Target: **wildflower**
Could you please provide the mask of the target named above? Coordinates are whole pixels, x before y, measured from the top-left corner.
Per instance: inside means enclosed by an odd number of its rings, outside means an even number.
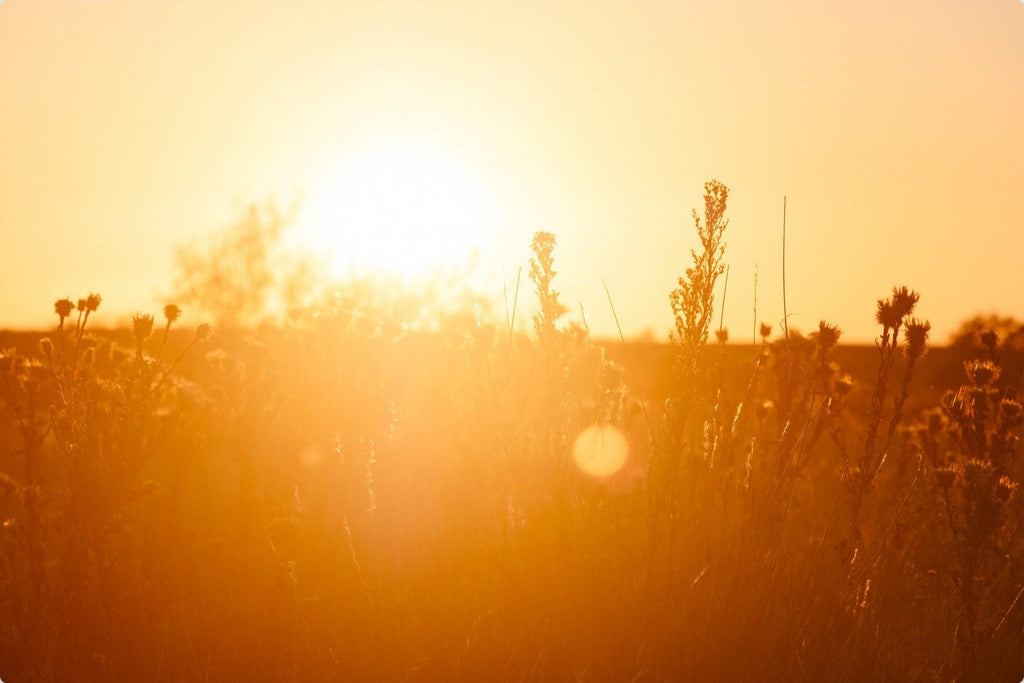
[[[85,298],[86,308],[87,312],[95,312],[98,308],[101,302],[101,296],[95,293],[91,293]]]
[[[138,343],[140,343],[148,338],[152,331],[154,320],[152,315],[136,314],[132,316],[133,330],[133,335]]]
[[[534,315],[533,320],[538,339],[552,368],[555,361],[556,350],[563,336],[556,327],[557,319],[567,312],[567,308],[559,301],[559,293],[552,286],[555,275],[553,252],[556,242],[555,235],[545,232],[536,232],[533,237],[531,248],[535,256],[530,259],[530,268],[529,277],[534,282],[541,309]]]
[[[940,400],[943,409],[955,420],[959,422],[963,421],[967,415],[967,409],[963,399],[960,397],[959,392],[954,392],[950,390],[944,393]]]
[[[981,361],[975,360],[964,363],[965,371],[970,382],[977,387],[987,387],[994,383],[998,378],[1000,374],[1000,368],[990,361]]]
[[[168,324],[169,325],[175,322],[180,316],[182,311],[176,304],[166,304],[163,309],[164,316]]]
[[[76,309],[81,313],[85,312],[87,307],[87,303],[86,299],[82,298],[83,299],[78,299]]]
[[[927,321],[921,321],[915,318],[907,322],[905,334],[907,341],[907,355],[911,360],[916,361],[924,354],[930,329],[930,323]]]
[[[200,342],[204,341],[210,337],[211,331],[211,326],[206,323],[202,323],[196,330],[194,336],[195,341]]]
[[[964,476],[968,483],[975,486],[986,484],[994,477],[994,469],[991,464],[983,460],[976,458],[969,458],[964,463]]]
[[[838,326],[830,324],[823,320],[819,324],[819,329],[815,337],[818,345],[822,352],[827,352],[835,347],[841,334],[841,330]]]
[[[1022,424],[1022,407],[1021,403],[1015,400],[1007,398],[1003,398],[1000,402],[1000,408],[1006,426],[1016,426]]]
[[[716,331],[716,339],[719,344],[724,344],[728,339],[728,330],[725,328],[721,328]]]
[[[910,290],[906,286],[893,289],[892,303],[894,314],[900,319],[904,318],[912,312],[916,304],[919,300],[919,293]]]
[[[896,314],[896,310],[893,305],[889,300],[885,300],[879,299],[877,303],[878,307],[876,314],[876,320],[882,325],[885,330],[894,329],[899,326],[901,321],[900,317]]]
[[[51,358],[54,348],[53,342],[50,338],[46,337],[41,339],[38,344],[41,355],[45,358]]]
[[[948,489],[954,482],[958,473],[954,467],[950,466],[937,469],[935,472],[936,479],[941,487],[944,489]]]
[[[1021,485],[1004,475],[998,480],[996,488],[996,498],[1001,502],[1005,502],[1010,499],[1020,486]]]
[[[771,335],[772,327],[769,323],[761,322],[759,332],[762,340],[766,340]]]
[[[54,306],[56,312],[61,319],[68,317],[71,314],[75,307],[72,301],[68,298],[57,300]]]

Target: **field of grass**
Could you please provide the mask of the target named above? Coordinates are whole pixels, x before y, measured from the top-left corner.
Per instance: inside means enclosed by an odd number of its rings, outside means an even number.
[[[929,349],[927,323],[914,317],[918,296],[907,288],[864,293],[865,306],[878,306],[878,346],[843,347],[838,328],[826,321],[809,335],[762,326],[761,344],[740,346],[715,341],[713,295],[722,267],[727,190],[712,181],[697,228],[701,245],[671,298],[677,337],[671,345],[597,342],[567,315],[556,291],[554,236],[537,233],[529,278],[511,305],[537,308],[532,331],[489,322],[464,309],[434,311],[431,326],[411,324],[423,311],[352,291],[318,301],[277,325],[179,329],[178,307],[135,319],[131,330],[92,330],[99,297],[57,301],[52,331],[0,336],[0,566],[0,676],[6,681],[667,681],[1020,681],[1024,675],[1024,559],[1019,338],[986,333],[957,348]],[[191,304],[203,301],[198,278]]]

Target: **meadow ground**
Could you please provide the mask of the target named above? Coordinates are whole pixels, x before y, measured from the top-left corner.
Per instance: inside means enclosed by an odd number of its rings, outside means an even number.
[[[918,294],[902,287],[877,301],[877,347],[842,347],[838,328],[825,321],[809,335],[763,327],[756,347],[713,342],[712,294],[720,267],[724,187],[710,183],[699,252],[672,294],[677,340],[671,345],[595,342],[579,324],[567,324],[554,284],[554,237],[538,233],[530,273],[538,309],[530,333],[482,321],[470,309],[434,310],[430,326],[416,327],[421,308],[340,291],[279,325],[178,329],[180,310],[169,304],[161,317],[137,316],[129,330],[103,331],[89,326],[100,297],[55,303],[55,329],[41,334],[3,334],[0,358],[0,676],[9,681],[384,680],[1019,681],[1024,674],[1024,563],[1019,336],[980,332],[955,349],[928,349],[928,323],[913,317]]]

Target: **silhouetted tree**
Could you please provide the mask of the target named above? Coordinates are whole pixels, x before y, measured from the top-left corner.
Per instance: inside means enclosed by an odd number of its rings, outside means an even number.
[[[285,231],[293,222],[297,206],[282,210],[273,202],[249,204],[236,222],[206,238],[180,247],[177,252],[174,300],[207,316],[219,327],[235,327],[256,324],[298,308],[315,286],[315,269],[309,257],[288,256],[280,253],[280,241]]]

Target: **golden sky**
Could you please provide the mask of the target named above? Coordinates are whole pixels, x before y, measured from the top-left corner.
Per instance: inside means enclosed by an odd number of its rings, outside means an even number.
[[[134,309],[154,311],[170,283],[173,247],[235,218],[240,198],[290,197],[300,189],[317,216],[347,217],[349,224],[373,214],[390,159],[404,167],[397,177],[448,213],[445,222],[476,221],[436,241],[448,251],[464,235],[479,246],[493,291],[524,262],[531,234],[540,228],[557,234],[560,289],[574,310],[582,302],[597,333],[614,331],[601,281],[607,281],[627,335],[649,328],[661,337],[672,325],[667,296],[695,241],[689,211],[701,205],[702,184],[714,176],[731,187],[727,260],[731,267],[725,322],[735,340],[748,339],[753,325],[753,277],[758,272],[759,318],[776,323],[782,318],[780,238],[783,195],[788,195],[787,301],[793,327],[809,329],[823,316],[840,324],[850,341],[873,338],[873,302],[899,283],[922,291],[919,313],[930,318],[940,342],[965,316],[982,310],[1024,316],[1019,270],[1024,254],[1024,6],[1021,2],[623,3],[48,3],[2,0],[0,9],[0,328],[51,324],[53,299],[100,291],[110,324]],[[334,247],[359,241],[344,224],[328,240]],[[328,233],[306,222],[296,234],[311,243]],[[373,261],[370,243],[342,258]],[[410,235],[413,253],[431,241]],[[421,231],[450,229],[424,221]]]

